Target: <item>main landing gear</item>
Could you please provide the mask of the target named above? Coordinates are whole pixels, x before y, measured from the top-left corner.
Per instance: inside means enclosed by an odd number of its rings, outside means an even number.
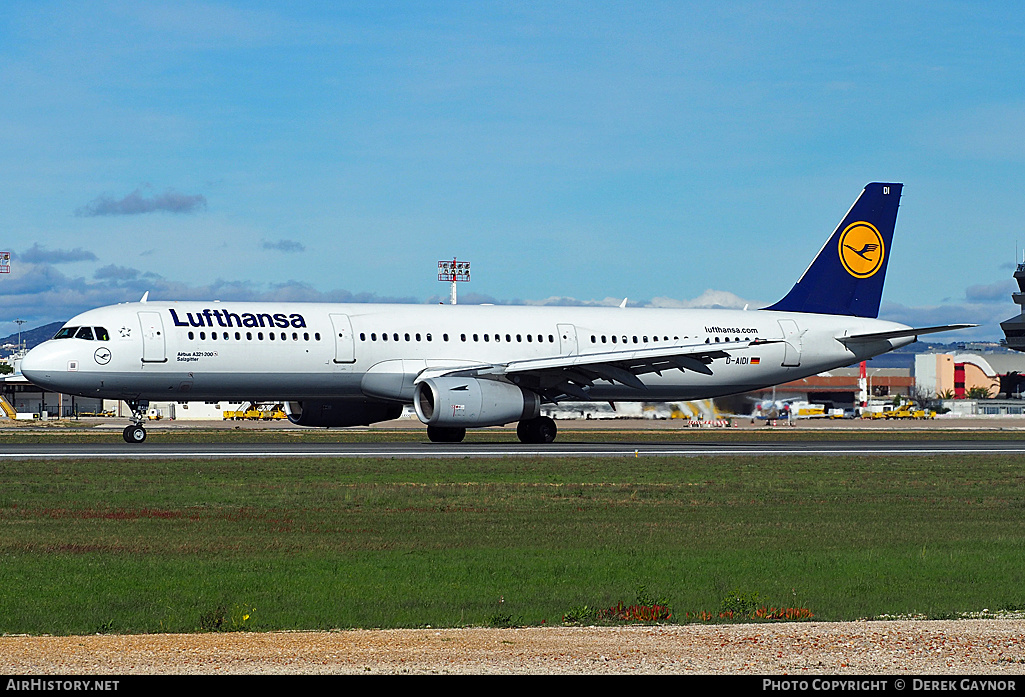
[[[546,416],[539,416],[532,419],[520,421],[517,428],[517,436],[521,442],[531,444],[545,444],[554,442],[557,434],[557,426],[554,420]]]
[[[450,427],[428,426],[427,431],[428,438],[433,442],[438,443],[457,443],[462,441],[465,437],[466,429],[461,427]]]
[[[123,430],[123,438],[128,443],[142,443],[146,438],[146,431],[143,425],[145,412],[148,407],[148,402],[137,400],[128,400],[127,402],[132,411],[132,415],[130,418],[131,424]]]
[[[554,443],[557,433],[557,427],[554,420],[546,416],[540,416],[535,418],[518,422],[517,435],[521,443],[536,444]],[[460,427],[427,426],[427,434],[430,441],[436,443],[457,443],[463,441],[467,429]],[[126,428],[126,441],[128,437]]]

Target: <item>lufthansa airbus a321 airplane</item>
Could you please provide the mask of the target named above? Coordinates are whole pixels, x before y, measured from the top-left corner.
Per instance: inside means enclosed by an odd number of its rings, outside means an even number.
[[[746,392],[855,363],[914,342],[918,335],[975,325],[914,328],[877,318],[902,184],[871,183],[862,193],[792,290],[776,304],[758,310],[221,302],[135,302],[91,310],[74,317],[51,339],[29,352],[22,362],[22,375],[39,387],[63,393],[125,400],[134,412],[123,438],[132,444],[146,440],[143,418],[149,400],[281,401],[293,424],[327,427],[365,425],[398,417],[404,405],[411,403],[433,442],[461,442],[467,429],[518,422],[517,436],[525,443],[551,443],[556,437],[556,422],[541,414],[541,405],[566,400],[625,401],[693,400]]]

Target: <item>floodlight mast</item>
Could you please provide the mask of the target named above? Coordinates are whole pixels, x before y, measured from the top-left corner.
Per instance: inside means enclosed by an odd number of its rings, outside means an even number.
[[[18,353],[20,356],[23,350],[22,335],[22,325],[28,321],[20,318],[13,321],[19,325],[18,349]]]
[[[446,281],[451,283],[450,294],[450,304],[454,305],[457,304],[457,282],[468,282],[470,279],[470,262],[459,262],[455,257],[450,261],[445,260],[438,262],[438,281]]]

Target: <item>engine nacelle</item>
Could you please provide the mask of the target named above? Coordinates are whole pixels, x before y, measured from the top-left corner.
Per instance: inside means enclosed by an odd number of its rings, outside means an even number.
[[[395,419],[401,416],[402,408],[400,404],[355,399],[353,400],[304,400],[300,402],[285,402],[284,409],[288,418],[292,423],[305,426],[330,427],[363,426],[377,422]]]
[[[422,422],[430,426],[453,427],[479,427],[501,425],[511,422],[535,418],[540,414],[540,399],[537,394],[508,383],[489,379],[442,377],[426,379],[416,385],[414,393],[414,407],[417,415]]]

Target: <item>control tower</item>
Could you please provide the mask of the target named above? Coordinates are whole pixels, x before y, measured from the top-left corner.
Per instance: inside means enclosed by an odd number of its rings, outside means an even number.
[[[1005,321],[1000,325],[1005,335],[1005,343],[1008,348],[1020,351],[1025,351],[1025,263],[1018,263],[1013,276],[1018,285],[1018,292],[1012,293],[1013,302],[1022,307],[1021,314]]]

